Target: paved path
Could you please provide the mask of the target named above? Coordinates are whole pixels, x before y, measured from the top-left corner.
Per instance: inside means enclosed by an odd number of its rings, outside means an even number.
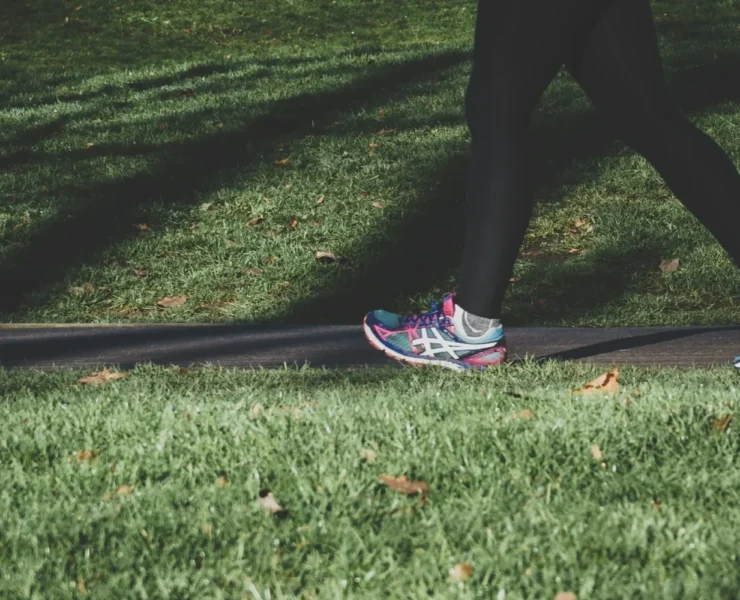
[[[186,365],[216,363],[225,366],[256,367],[276,367],[284,364],[341,367],[394,364],[381,353],[370,348],[359,326],[263,326],[236,324],[180,324],[174,325],[32,325],[0,326],[0,366],[50,368],[56,366],[70,367],[112,365],[128,368],[139,362]],[[736,355],[740,355],[740,327],[707,326],[676,328],[507,328],[510,356],[581,360],[595,363],[678,366],[728,365]]]

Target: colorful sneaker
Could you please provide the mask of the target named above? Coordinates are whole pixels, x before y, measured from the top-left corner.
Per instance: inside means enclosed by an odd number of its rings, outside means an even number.
[[[364,329],[366,337],[372,346],[394,359],[416,365],[437,365],[458,370],[473,368],[484,368],[502,363],[506,357],[506,349],[503,327],[499,326],[480,338],[463,338],[454,323],[455,308],[454,294],[448,294],[441,303],[434,303],[431,310],[427,313],[403,316],[381,310],[371,312],[364,318]]]

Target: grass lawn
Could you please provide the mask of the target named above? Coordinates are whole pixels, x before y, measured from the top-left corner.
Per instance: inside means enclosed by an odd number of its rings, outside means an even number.
[[[230,321],[357,322],[367,310],[380,307],[401,310],[423,307],[456,285],[468,139],[462,103],[469,74],[475,3],[405,1],[402,9],[383,1],[335,0],[249,3],[129,0],[96,2],[28,0],[0,6],[0,19],[11,25],[0,32],[0,116],[4,133],[0,146],[0,319],[5,322]],[[740,314],[740,277],[714,240],[677,201],[651,166],[612,133],[565,71],[551,85],[532,121],[536,144],[538,207],[505,309],[506,324],[631,325],[737,322]],[[695,4],[674,1],[653,3],[667,75],[677,105],[740,163],[740,93],[737,86],[740,34],[738,0]],[[188,301],[179,309],[158,308],[160,298],[185,295]],[[664,275],[657,267],[661,259],[680,258],[680,271]],[[347,259],[324,265],[314,258],[319,251],[332,252]]]
[[[79,372],[0,374],[0,413],[5,433],[0,440],[0,595],[4,598],[81,598],[148,598],[553,598],[558,591],[573,591],[580,598],[735,598],[740,587],[740,470],[737,466],[740,436],[733,422],[722,432],[719,422],[737,409],[740,382],[730,370],[691,371],[624,369],[618,396],[578,396],[570,392],[598,373],[582,365],[523,365],[477,374],[408,370],[246,372],[139,367],[124,380],[92,388],[75,383]],[[427,482],[426,502],[388,490],[379,480],[380,473]],[[258,504],[259,491],[267,488],[287,512],[274,517]],[[463,584],[448,582],[449,569],[460,563],[472,565],[472,577]],[[369,463],[362,449],[375,452]],[[592,457],[595,443],[603,457]]]
[[[0,371],[0,598],[549,598],[571,591],[580,598],[736,598],[740,589],[740,479],[737,424],[722,420],[736,410],[739,380],[731,370],[623,370],[619,395],[583,397],[570,392],[599,373],[584,365],[518,364],[485,373],[457,374],[398,369],[260,372],[139,367],[121,381],[85,388],[76,372]],[[471,1],[294,0],[283,2],[28,0],[0,3],[0,241],[0,322],[143,322],[208,321],[357,323],[367,309],[418,309],[456,285],[468,139],[462,105],[470,64],[475,4]],[[534,117],[538,205],[504,310],[507,325],[631,325],[738,323],[740,314],[740,277],[710,235],[684,210],[649,164],[619,141],[565,72],[549,88]],[[696,3],[653,1],[667,77],[678,106],[740,164],[739,0]],[[425,502],[388,490],[378,478],[382,473],[424,481],[431,487]],[[257,503],[266,488],[286,510],[273,517]],[[447,581],[456,563],[473,566],[465,583]],[[160,298],[185,295],[179,308],[159,308]],[[659,261],[680,258],[678,272],[661,273]],[[319,251],[335,253],[344,260],[317,262]]]

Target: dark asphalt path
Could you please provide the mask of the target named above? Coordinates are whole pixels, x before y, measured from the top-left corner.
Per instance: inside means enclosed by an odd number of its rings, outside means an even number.
[[[237,324],[178,324],[174,325],[30,325],[0,326],[0,366],[41,368],[116,365],[126,369],[140,362],[188,366],[207,363],[243,367],[277,367],[285,364],[335,367],[374,366],[394,363],[367,344],[360,326],[264,326]],[[510,357],[514,358],[526,356],[616,364],[679,366],[729,365],[734,357],[740,354],[740,326],[707,326],[699,327],[603,328],[507,328]]]

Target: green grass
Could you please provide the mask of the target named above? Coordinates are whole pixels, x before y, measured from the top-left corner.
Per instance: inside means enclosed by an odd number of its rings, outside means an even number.
[[[125,380],[92,389],[75,383],[82,373],[0,371],[0,595],[4,598],[422,598],[546,598],[568,589],[585,598],[735,598],[740,587],[736,424],[719,434],[711,422],[735,411],[737,380],[729,370],[624,370],[620,396],[584,398],[569,392],[597,374],[583,365],[523,364],[466,376],[409,370],[245,372],[208,368],[192,372],[141,365]],[[417,309],[456,285],[468,136],[461,107],[470,66],[474,2],[335,0],[234,3],[192,0],[96,2],[27,0],[0,4],[0,9],[0,273],[0,322],[267,321],[355,322],[371,308]],[[532,118],[537,151],[537,208],[505,307],[506,324],[629,325],[738,322],[740,277],[709,234],[684,211],[649,164],[613,137],[567,74],[559,75]],[[740,29],[737,0],[691,4],[674,0],[653,2],[668,80],[679,107],[738,161],[740,109],[736,83]],[[406,474],[432,486],[426,504],[390,492],[379,483],[379,473]],[[254,503],[266,487],[288,511],[284,519],[268,516]],[[447,582],[449,568],[463,561],[473,566],[473,577],[461,587]],[[159,298],[187,294],[183,308],[158,309]],[[681,258],[680,271],[663,275],[657,267],[661,258]],[[316,251],[332,251],[348,259],[330,265],[316,262]],[[421,246],[430,229],[440,233],[436,254]],[[378,453],[374,465],[360,458],[363,447]],[[605,468],[590,455],[594,443],[603,451]],[[529,421],[510,417],[526,408],[537,416]],[[114,494],[120,485],[136,486],[128,496]],[[76,460],[83,450],[93,451],[95,461]]]
[[[4,434],[0,440],[0,595],[4,598],[82,598],[78,582],[83,580],[89,598],[552,598],[557,591],[573,591],[581,598],[735,598],[740,587],[740,473],[737,462],[740,438],[734,422],[721,434],[711,424],[736,410],[738,379],[729,370],[623,370],[619,395],[584,397],[569,392],[598,373],[584,365],[528,364],[468,375],[410,370],[252,372],[210,369],[191,372],[142,366],[122,381],[91,389],[74,383],[81,373],[0,373],[0,413]],[[390,491],[379,482],[381,472],[426,481],[431,488],[426,504]],[[267,515],[255,502],[265,487],[288,512],[282,519]],[[448,571],[457,563],[471,563],[474,576],[463,586],[447,583]],[[374,465],[361,458],[363,447],[377,452]],[[115,496],[120,485],[135,486],[130,496]],[[79,461],[74,453],[90,450],[96,459]],[[530,420],[512,418],[525,409],[536,415]],[[598,444],[604,459],[593,459],[591,445]]]
[[[401,10],[384,1],[266,2],[101,2],[92,4],[75,2],[12,2],[0,8],[0,18],[11,25],[0,33],[0,114],[4,134],[0,149],[0,319],[13,322],[230,321],[357,322],[365,311],[379,307],[401,310],[421,307],[456,286],[468,137],[462,105],[470,64],[475,3],[407,2]],[[712,237],[680,205],[651,166],[612,135],[574,82],[563,71],[548,90],[532,121],[536,144],[538,206],[505,307],[506,323],[536,325],[632,325],[738,322],[740,277]],[[666,71],[674,98],[685,114],[716,139],[738,163],[740,104],[735,84],[740,34],[737,0],[698,5],[661,1],[654,6]],[[188,302],[180,309],[157,308],[159,298],[187,294]],[[657,266],[662,257],[682,260],[679,272],[663,275]],[[349,260],[327,265],[316,262],[316,251],[333,251]],[[440,233],[436,250],[424,243],[430,230]],[[252,228],[244,225],[259,215],[265,220]],[[574,227],[579,219],[593,227]]]

